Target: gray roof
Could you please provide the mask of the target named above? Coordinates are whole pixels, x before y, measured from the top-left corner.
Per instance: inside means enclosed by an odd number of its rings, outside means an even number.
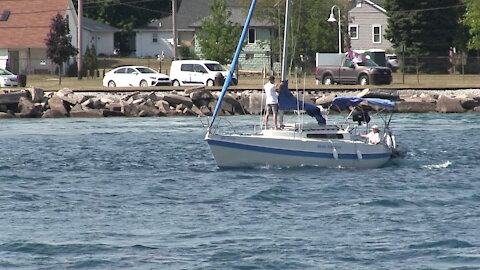
[[[181,0],[179,10],[178,8],[176,19],[176,26],[178,31],[194,31],[194,27],[198,27],[202,19],[210,15],[210,7],[214,0]],[[242,8],[238,0],[226,0],[227,6],[232,12],[232,16],[231,20],[235,23],[243,25],[246,17],[246,12],[245,8]],[[137,28],[136,30],[171,31],[172,27],[172,17],[168,16],[159,20],[155,20],[145,26]],[[251,26],[262,26],[267,27],[271,24],[257,22],[253,18]]]
[[[120,32],[120,30],[119,29],[103,23],[84,17],[83,20],[83,28],[84,28],[93,32]]]

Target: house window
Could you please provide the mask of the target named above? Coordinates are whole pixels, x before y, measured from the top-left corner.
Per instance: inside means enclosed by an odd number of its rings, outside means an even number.
[[[153,33],[152,36],[152,42],[154,43],[158,43],[158,34],[157,33]]]
[[[382,42],[381,37],[381,25],[373,25],[372,28],[372,42],[375,43],[380,43]]]
[[[246,53],[246,55],[245,59],[248,60],[254,59],[254,54],[252,53]]]
[[[254,29],[250,28],[248,31],[248,44],[255,44],[256,42],[256,29]]]
[[[353,39],[359,39],[358,32],[358,25],[351,25],[349,26],[349,30],[350,38]]]
[[[361,8],[362,6],[362,4],[363,0],[357,0],[356,3],[356,7],[357,7]]]

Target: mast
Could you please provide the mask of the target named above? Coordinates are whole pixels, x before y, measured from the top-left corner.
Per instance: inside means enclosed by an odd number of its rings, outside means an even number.
[[[244,41],[247,35],[248,30],[253,13],[256,4],[256,0],[252,0],[248,15],[239,41],[237,47],[233,60],[230,67],[228,75],[225,81],[220,95],[213,114],[212,119],[208,127],[208,131],[209,133],[212,127],[222,103],[223,99],[230,84],[235,68],[237,65],[239,56],[243,46]]]
[[[286,0],[285,18],[284,33],[283,49],[282,62],[282,67],[281,80],[283,81],[288,79],[289,69],[287,62],[288,64],[288,35],[290,23],[290,10],[291,6],[290,4],[290,0]]]
[[[176,60],[177,60],[177,37],[176,18],[176,9],[177,7],[176,0],[172,0],[172,18],[173,44],[173,59]]]
[[[78,54],[77,71],[77,77],[79,80],[82,79],[83,67],[83,0],[79,0],[78,3],[78,14],[77,22],[78,20],[77,39]],[[59,72],[62,73],[62,71]]]

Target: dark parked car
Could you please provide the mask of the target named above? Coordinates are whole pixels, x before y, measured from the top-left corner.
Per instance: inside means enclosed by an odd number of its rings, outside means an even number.
[[[324,65],[320,62],[316,69],[316,79],[323,84],[328,85],[336,83],[341,84],[358,84],[362,85],[375,84],[390,84],[392,81],[392,76],[390,68],[378,66],[376,63],[369,59],[364,59],[360,62],[355,62],[340,54],[341,59],[336,63],[342,63],[339,65]]]
[[[385,60],[386,66],[390,68],[393,71],[391,72],[396,72],[399,68],[399,64],[397,56],[394,54],[386,54],[385,56]]]

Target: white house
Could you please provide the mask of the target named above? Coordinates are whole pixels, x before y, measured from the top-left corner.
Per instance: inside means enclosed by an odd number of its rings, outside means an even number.
[[[354,0],[354,6],[348,13],[348,17],[349,21],[348,30],[350,37],[351,47],[356,50],[380,49],[387,50],[392,48],[392,43],[384,37],[388,28],[387,15],[387,11],[381,6],[382,2],[379,0]]]
[[[272,33],[273,25],[253,18],[250,26],[247,44],[244,48],[239,60],[239,68],[247,70],[261,70],[265,67],[270,68],[274,66],[272,59],[270,42]],[[149,57],[154,56],[163,52],[165,57],[173,58],[173,44],[172,17],[170,16],[159,20],[156,20],[145,26],[134,29],[136,36],[136,57]],[[178,47],[182,46],[187,47],[198,56],[202,58],[201,49],[195,41],[195,33],[201,26],[201,20],[210,15],[213,0],[182,0],[178,9],[176,25],[177,29],[177,41]],[[226,0],[227,8],[232,12],[231,21],[237,23],[241,26],[244,24],[247,10],[243,6],[239,5],[237,0]]]

